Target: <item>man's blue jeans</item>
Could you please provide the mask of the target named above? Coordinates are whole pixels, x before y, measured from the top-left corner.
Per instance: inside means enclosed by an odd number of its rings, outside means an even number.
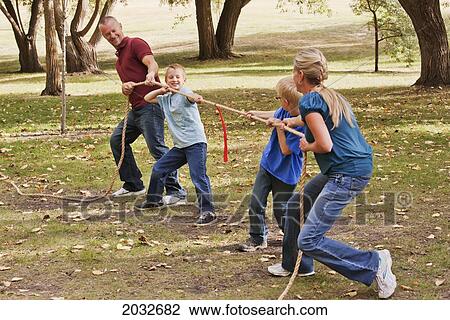
[[[298,239],[298,247],[305,255],[305,262],[302,258],[302,264],[307,263],[312,258],[326,265],[349,279],[361,282],[369,286],[371,285],[376,275],[379,264],[379,255],[374,251],[365,251],[356,249],[338,241],[325,237],[325,234],[330,230],[334,223],[340,216],[344,207],[348,205],[366,186],[371,178],[367,177],[353,177],[340,174],[329,176],[327,182],[315,201],[301,230]]]
[[[255,243],[259,244],[266,240],[268,235],[268,229],[266,223],[266,213],[267,199],[270,192],[272,192],[273,204],[273,212],[276,220],[279,227],[283,230],[282,218],[285,212],[287,202],[291,196],[296,186],[287,184],[283,182],[275,177],[262,167],[261,165],[256,177],[249,207],[249,212],[250,228],[249,233],[251,238]]]
[[[195,187],[200,212],[214,212],[210,180],[206,173],[207,147],[207,143],[197,143],[185,148],[172,148],[154,165],[151,176],[147,196],[147,201],[153,203],[160,203],[162,198],[162,192],[169,173],[188,163],[191,179]]]
[[[142,175],[136,163],[131,146],[131,145],[142,133],[144,137],[149,150],[154,159],[159,160],[169,150],[165,144],[164,137],[164,115],[159,105],[155,104],[148,104],[141,108],[136,110],[131,110],[128,114],[125,143],[125,153],[123,163],[119,171],[121,180],[124,181],[123,187],[129,191],[138,191],[144,189],[144,185],[141,179]],[[121,144],[122,130],[124,124],[122,120],[115,129],[110,138],[110,145],[117,165],[120,159],[122,143]],[[166,190],[167,194],[171,194],[185,196],[185,191],[180,185],[177,178],[176,170],[169,174],[166,184]]]

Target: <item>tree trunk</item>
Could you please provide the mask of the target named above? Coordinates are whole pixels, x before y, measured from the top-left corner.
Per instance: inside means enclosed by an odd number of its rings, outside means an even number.
[[[46,45],[46,87],[41,93],[41,95],[60,95],[61,91],[60,74],[60,70],[58,62],[57,41],[56,33],[55,28],[55,22],[53,4],[53,0],[44,0],[45,33]]]
[[[40,14],[40,9],[42,4],[42,0],[34,0],[31,5],[31,10],[28,33],[26,33],[20,19],[20,12],[16,13],[13,5],[10,0],[4,0],[3,2],[5,6],[0,2],[0,9],[4,14],[10,23],[11,24],[19,51],[20,72],[26,72],[30,73],[41,72],[44,70],[39,60],[36,47],[36,33],[37,29],[36,27],[38,23]]]
[[[379,32],[378,21],[377,16],[375,11],[372,11],[373,16],[374,28],[375,54],[374,58],[375,58],[374,72],[378,72],[379,70]]]
[[[98,14],[100,0],[96,0],[96,7],[87,25],[83,30],[79,31],[78,28],[81,22],[81,18],[85,15],[85,7],[87,0],[78,0],[76,11],[70,25],[70,36],[66,36],[66,51],[67,63],[66,67],[68,73],[77,73],[77,72],[98,74],[103,72],[99,68],[97,60],[97,54],[95,48],[96,43],[92,44],[84,39],[85,35],[93,25],[93,22]],[[54,0],[55,21],[56,22],[59,41],[62,46],[63,36],[62,29],[63,20],[62,0]],[[117,0],[109,0],[104,4],[107,8],[111,7]]]
[[[97,54],[95,48],[76,33],[71,36],[66,37],[67,53],[67,72],[69,73],[80,72],[98,74],[102,73],[98,66],[97,58]]]
[[[439,0],[422,0],[419,6],[415,0],[398,0],[408,15],[411,19],[418,38],[421,56],[421,73],[420,78],[416,81],[415,85],[429,86],[450,85],[450,65],[449,46],[444,21],[441,14]]]
[[[34,36],[32,37],[23,36],[21,37],[16,37],[16,41],[19,49],[20,72],[27,73],[31,73],[42,72],[45,70],[40,63],[36,47],[36,41]]]
[[[230,58],[235,56],[232,52],[232,47],[234,43],[234,40],[237,23],[242,9],[244,6],[250,2],[250,0],[226,0],[219,20],[217,29],[216,36],[219,52],[221,58]]]
[[[214,33],[214,29],[211,12],[211,0],[195,0],[196,10],[196,15],[197,25],[199,40],[199,60],[215,59],[220,57],[217,43],[216,38]]]

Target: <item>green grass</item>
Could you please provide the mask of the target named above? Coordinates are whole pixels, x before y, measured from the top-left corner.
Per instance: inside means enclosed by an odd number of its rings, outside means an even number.
[[[403,227],[384,226],[382,206],[369,206],[366,225],[357,225],[353,207],[346,208],[343,216],[351,223],[335,225],[330,233],[331,237],[365,249],[384,247],[392,251],[399,286],[395,299],[448,299],[450,290],[448,246],[448,209],[450,205],[448,138],[450,131],[449,110],[450,92],[449,88],[421,90],[408,87],[419,77],[419,65],[407,68],[383,55],[379,73],[372,73],[371,37],[359,18],[338,15],[329,19],[318,17],[298,17],[291,15],[273,17],[272,23],[286,21],[268,28],[271,33],[255,32],[249,19],[241,19],[234,49],[244,57],[227,61],[198,62],[192,38],[193,28],[178,33],[162,28],[155,53],[161,69],[173,62],[185,64],[188,75],[188,85],[208,99],[239,109],[274,110],[277,106],[274,87],[279,78],[290,75],[292,59],[299,47],[315,45],[324,51],[330,62],[329,86],[339,89],[351,102],[364,134],[374,149],[374,175],[367,190],[367,201],[371,204],[379,203],[384,193],[410,192],[413,204],[405,209],[396,204],[396,224]],[[245,198],[251,191],[262,151],[271,131],[259,123],[250,123],[244,118],[225,112],[229,135],[230,163],[223,163],[222,129],[217,114],[210,106],[202,105],[200,111],[208,138],[208,172],[216,198],[220,222],[214,226],[203,228],[194,227],[195,211],[191,206],[173,209],[158,216],[135,216],[131,203],[116,204],[111,208],[101,203],[90,205],[85,212],[98,220],[64,219],[63,204],[49,197],[33,199],[17,195],[5,181],[0,181],[0,266],[12,268],[0,272],[0,299],[21,299],[61,297],[78,299],[276,299],[289,280],[268,276],[267,266],[280,261],[281,242],[272,218],[270,203],[267,209],[270,226],[270,247],[264,252],[244,254],[236,252],[236,245],[247,238],[248,222],[233,224],[226,219],[248,216]],[[68,77],[68,136],[55,136],[59,129],[60,102],[58,98],[38,96],[44,85],[44,74],[18,74],[15,55],[2,56],[0,66],[0,173],[13,179],[24,192],[39,192],[78,196],[84,193],[100,194],[106,190],[115,168],[109,147],[109,135],[123,116],[124,98],[120,93],[111,50],[99,53],[99,62],[106,75],[75,75]],[[316,277],[296,281],[288,298],[319,299],[376,299],[375,290],[347,280],[317,262]],[[146,183],[154,161],[140,137],[132,146]],[[195,193],[187,168],[181,168],[179,178],[189,193],[189,199],[194,201]],[[135,243],[130,251],[117,250],[116,245],[130,239]],[[307,173],[314,174],[319,170],[310,154]],[[141,16],[132,21],[124,21],[131,31],[136,31]],[[9,281],[14,277],[24,277],[22,281],[3,287],[3,281]],[[142,30],[145,39],[155,37],[154,29]],[[258,12],[257,22],[266,21],[267,10]],[[264,253],[277,258],[264,263],[260,259]],[[21,136],[46,132],[52,134],[35,138]],[[145,236],[151,246],[140,245],[140,236]],[[354,288],[359,293],[353,298],[344,294]],[[446,279],[442,285],[436,286],[435,279]],[[166,130],[166,143],[171,146],[172,142]],[[103,275],[93,275],[93,270],[103,270]],[[167,33],[174,37],[163,39]],[[340,1],[333,4],[344,7]]]
[[[0,234],[0,253],[7,253],[1,264],[13,268],[0,274],[0,281],[21,275],[25,279],[9,288],[0,297],[9,298],[33,297],[34,292],[42,299],[60,295],[69,298],[127,298],[274,299],[283,289],[288,280],[270,277],[265,270],[268,265],[279,260],[258,261],[263,253],[242,254],[235,252],[235,245],[246,238],[247,223],[236,226],[225,224],[199,229],[190,224],[194,219],[192,209],[183,209],[169,222],[156,222],[148,217],[144,220],[129,213],[130,203],[126,208],[124,223],[113,224],[119,217],[93,222],[78,222],[62,223],[57,217],[62,214],[59,203],[49,199],[45,202],[19,197],[3,183],[0,227],[5,231]],[[355,225],[354,218],[350,218],[350,225],[337,225],[331,232],[332,237],[368,249],[381,245],[391,250],[394,257],[394,269],[400,284],[414,290],[398,288],[395,298],[401,299],[440,299],[448,296],[448,242],[447,228],[449,189],[447,144],[449,131],[448,102],[450,93],[447,89],[423,90],[408,88],[373,88],[342,91],[352,102],[365,136],[375,149],[374,176],[368,188],[368,202],[377,203],[383,192],[411,192],[414,204],[396,217],[401,229],[383,225],[382,217],[374,211],[368,216],[367,225]],[[3,140],[1,148],[12,149],[1,154],[0,172],[11,177],[20,184],[27,184],[26,192],[36,191],[55,192],[63,187],[65,194],[79,195],[79,190],[88,190],[95,194],[105,189],[113,171],[113,163],[109,152],[108,134],[66,139],[54,137],[46,140]],[[227,113],[231,162],[227,164],[222,163],[221,129],[216,115],[208,106],[201,106],[201,114],[209,139],[208,170],[215,194],[230,194],[227,205],[222,204],[218,210],[222,223],[237,210],[243,197],[251,191],[261,152],[268,138],[269,130],[258,124],[249,126],[247,121]],[[348,299],[345,293],[354,288],[359,292],[355,298],[373,299],[377,296],[373,290],[349,281],[338,275],[329,274],[327,267],[317,264],[318,276],[296,282],[289,296],[316,299]],[[204,96],[214,95],[218,101],[232,101],[232,105],[250,109],[271,109],[277,106],[266,90],[204,90]],[[93,117],[79,99],[80,111],[78,121],[79,128],[100,125],[104,128],[113,126],[121,115],[120,104],[108,111],[111,118],[100,117],[95,111]],[[153,162],[141,138],[133,145],[141,168],[147,176]],[[120,100],[119,95],[100,95],[89,99],[99,109],[105,101]],[[115,248],[121,238],[134,240],[135,245],[131,251],[120,251]],[[187,169],[182,168],[180,178],[192,197],[194,193]],[[146,238],[160,243],[152,247],[139,245],[140,228]],[[265,253],[279,256],[281,247],[272,245]],[[17,296],[18,288],[28,288],[31,295]],[[319,170],[310,158],[308,170],[311,174]],[[276,244],[276,228],[271,224],[271,243]],[[42,125],[51,123],[52,118],[50,113],[41,119]],[[102,206],[93,206],[90,214],[103,213]],[[18,122],[9,132],[19,131],[26,123]],[[151,272],[147,269],[164,262],[172,268],[158,267]],[[110,270],[99,276],[93,275],[92,270]],[[437,279],[447,279],[439,288],[433,283]],[[77,243],[86,246],[78,251],[72,249]],[[48,222],[41,221],[44,214],[52,216]],[[42,227],[42,232],[32,233],[32,228]],[[345,216],[354,217],[352,210],[346,210]],[[26,239],[22,244],[14,244],[20,239]],[[111,246],[107,249],[100,247],[106,243]],[[68,154],[80,157],[67,159]],[[426,239],[433,233],[436,239]],[[246,215],[244,204],[241,214]],[[15,97],[18,105],[22,99]]]

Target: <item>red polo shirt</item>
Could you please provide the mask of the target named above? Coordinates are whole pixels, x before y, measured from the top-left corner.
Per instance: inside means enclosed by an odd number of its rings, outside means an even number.
[[[116,62],[116,69],[122,82],[127,82],[131,81],[136,82],[141,82],[145,80],[148,72],[148,69],[146,65],[142,63],[142,59],[147,55],[153,55],[151,48],[145,41],[139,38],[134,38],[124,37],[122,41],[117,48],[116,55],[118,58]],[[148,87],[150,86],[141,85],[135,88],[129,97],[129,101],[133,108],[139,109],[146,104],[144,97],[149,92],[159,88],[158,86]],[[155,76],[155,80],[160,82],[159,76]]]

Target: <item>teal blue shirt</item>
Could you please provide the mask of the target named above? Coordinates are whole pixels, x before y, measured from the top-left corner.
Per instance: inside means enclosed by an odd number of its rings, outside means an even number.
[[[327,153],[315,153],[315,157],[322,173],[326,175],[338,174],[342,174],[350,176],[370,176],[372,172],[372,148],[366,141],[362,135],[353,112],[351,114],[354,127],[350,126],[343,116],[338,127],[333,129],[333,122],[330,115],[328,106],[320,94],[316,92],[310,92],[302,97],[300,101],[300,110],[303,120],[310,113],[315,112],[321,115],[328,129],[333,145],[331,152]],[[314,142],[314,137],[306,124],[306,128],[305,134],[307,141],[310,143]]]
[[[168,93],[167,94],[159,96],[157,98],[159,104],[163,109],[174,144],[175,147],[180,148],[185,148],[197,143],[207,143],[207,141],[204,129],[196,103],[191,103],[184,95]],[[179,91],[186,94],[192,94],[191,90],[183,86]]]

